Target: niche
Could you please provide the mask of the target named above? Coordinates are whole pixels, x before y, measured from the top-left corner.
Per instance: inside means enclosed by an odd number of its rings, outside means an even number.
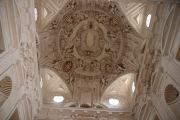
[[[177,52],[176,57],[175,59],[180,62],[180,44]]]
[[[0,54],[5,51],[4,41],[3,36],[2,30],[1,21],[0,22]]]
[[[168,106],[172,111],[177,118],[178,119],[180,119],[179,108],[180,105],[179,92],[174,86],[170,84],[170,85],[167,86],[165,90],[165,100],[168,105]]]
[[[2,105],[6,100],[9,96],[11,92],[12,87],[12,83],[10,78],[8,77],[6,77],[0,81],[0,106],[2,106]]]

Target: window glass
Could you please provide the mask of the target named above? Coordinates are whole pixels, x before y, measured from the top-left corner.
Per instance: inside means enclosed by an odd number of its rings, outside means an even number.
[[[119,100],[117,99],[111,98],[110,100],[109,98],[109,102],[111,105],[115,105],[119,104]]]
[[[151,18],[151,14],[150,13],[147,17],[146,22],[146,26],[149,27]]]
[[[135,86],[133,81],[132,88],[132,89],[133,94],[135,90]]]
[[[53,100],[56,102],[62,102],[64,99],[64,97],[62,96],[54,96]]]
[[[37,12],[37,8],[34,8],[35,16],[35,21],[37,21],[38,13]]]

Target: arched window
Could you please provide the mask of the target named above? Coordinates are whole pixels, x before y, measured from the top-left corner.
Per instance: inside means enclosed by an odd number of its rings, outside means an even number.
[[[146,21],[146,26],[149,27],[151,19],[151,14],[148,14]]]
[[[43,86],[43,79],[41,78],[40,85],[41,89]]]
[[[133,94],[135,90],[135,86],[133,81],[132,88],[132,89]]]
[[[38,8],[34,8],[35,17],[35,21],[37,21],[38,16],[37,9]]]

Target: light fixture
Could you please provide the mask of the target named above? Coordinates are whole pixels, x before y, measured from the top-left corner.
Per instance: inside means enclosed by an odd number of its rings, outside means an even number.
[[[133,81],[132,88],[132,89],[133,94],[135,90],[135,86]]]
[[[53,100],[56,102],[62,102],[64,99],[64,97],[62,96],[54,96]]]
[[[119,100],[117,99],[111,98],[110,100],[109,98],[109,102],[111,105],[115,105],[119,104]]]
[[[149,27],[151,19],[151,14],[148,14],[146,21],[146,26]]]

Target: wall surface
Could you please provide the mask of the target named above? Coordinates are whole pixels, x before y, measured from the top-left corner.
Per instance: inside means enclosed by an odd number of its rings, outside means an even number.
[[[41,105],[41,93],[39,81],[38,67],[37,63],[36,42],[35,35],[36,31],[34,17],[34,0],[0,0],[0,15],[1,25],[3,36],[3,40],[5,48],[3,52],[0,55],[0,99],[2,100],[0,106],[0,119],[3,120],[14,119],[14,117],[18,118],[18,116],[20,120],[32,120],[37,112]]]

